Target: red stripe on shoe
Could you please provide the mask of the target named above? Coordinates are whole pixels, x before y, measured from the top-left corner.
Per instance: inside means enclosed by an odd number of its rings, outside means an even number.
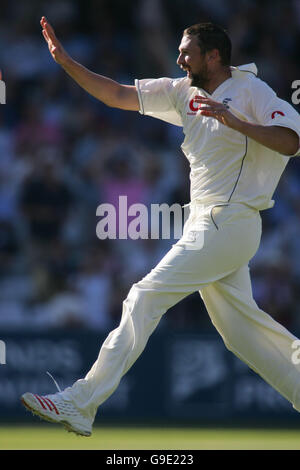
[[[59,414],[59,412],[55,405],[49,398],[45,398],[45,400],[47,400],[52,405],[54,410],[55,410],[56,414]]]
[[[54,410],[53,409],[48,402],[47,398],[46,398],[42,396],[40,397],[45,404],[46,404],[50,411]]]
[[[43,402],[39,396],[35,394],[34,393],[34,397],[38,400],[40,404],[43,408],[44,409],[46,410],[46,408]]]

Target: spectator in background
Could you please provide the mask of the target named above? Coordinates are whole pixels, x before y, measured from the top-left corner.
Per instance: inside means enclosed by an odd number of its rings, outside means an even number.
[[[84,317],[85,325],[90,328],[104,331],[108,331],[112,326],[112,320],[110,316],[110,309],[113,293],[111,276],[113,268],[111,261],[112,259],[108,243],[102,243],[93,247],[87,252],[82,260],[72,285],[74,286],[81,296],[84,307]]]
[[[38,165],[27,178],[23,185],[22,191],[20,197],[20,204],[22,208],[25,219],[28,225],[30,241],[34,244],[41,245],[57,240],[62,234],[62,229],[67,217],[70,206],[72,202],[72,198],[68,187],[64,181],[62,173],[58,167],[55,153],[47,151],[40,156]]]
[[[140,49],[140,60],[141,74],[149,76],[157,75],[168,76],[173,66],[172,59],[172,55],[169,49],[170,39],[171,33],[167,18],[163,6],[162,0],[141,0],[138,4],[136,16],[136,21],[139,26],[139,37],[137,43]],[[148,61],[143,61],[146,55]]]
[[[18,238],[17,239],[15,228],[9,220],[0,220],[0,277],[2,278],[6,276],[13,271],[14,264],[15,260],[20,250],[20,246]]]

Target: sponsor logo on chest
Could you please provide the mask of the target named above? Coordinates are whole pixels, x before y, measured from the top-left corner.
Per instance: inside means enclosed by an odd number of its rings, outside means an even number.
[[[197,115],[197,114],[201,107],[201,103],[199,101],[200,98],[204,98],[203,97],[202,95],[196,95],[189,101],[188,112],[187,110],[187,115]],[[222,102],[226,107],[228,110],[229,108],[228,102],[233,100],[230,98],[224,98]]]

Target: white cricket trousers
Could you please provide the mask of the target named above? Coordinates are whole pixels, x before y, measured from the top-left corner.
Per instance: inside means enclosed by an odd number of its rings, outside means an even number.
[[[262,377],[269,384],[291,402],[296,409],[300,410],[300,366],[292,363],[292,344],[297,338],[257,306],[253,298],[248,263],[258,249],[261,236],[261,219],[259,211],[255,210],[244,204],[239,203],[205,206],[196,202],[191,204],[190,216],[185,224],[182,237],[151,272],[139,282],[133,285],[123,305],[123,311],[119,326],[110,333],[101,348],[97,360],[84,378],[76,381],[73,386],[65,389],[63,393],[67,399],[71,399],[88,417],[94,420],[98,407],[114,392],[123,376],[131,367],[143,351],[150,336],[167,310],[195,291],[199,291],[213,324],[222,337],[226,347]]]

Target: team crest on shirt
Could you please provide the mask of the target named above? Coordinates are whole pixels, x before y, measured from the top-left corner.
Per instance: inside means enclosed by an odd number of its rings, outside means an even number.
[[[222,102],[228,110],[229,108],[228,102],[233,100],[230,98],[225,98]]]

